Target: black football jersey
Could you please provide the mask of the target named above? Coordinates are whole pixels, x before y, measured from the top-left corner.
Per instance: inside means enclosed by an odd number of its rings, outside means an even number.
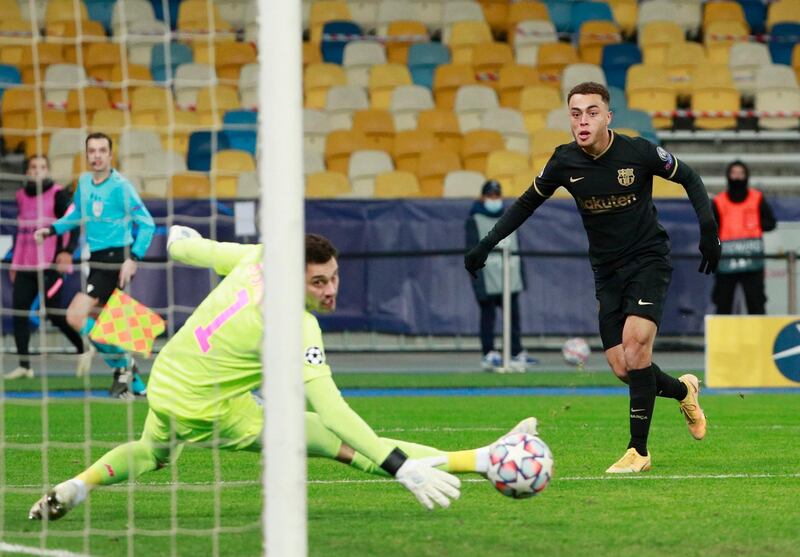
[[[611,131],[610,143],[603,153],[596,156],[586,153],[574,142],[559,146],[531,187],[541,196],[550,197],[561,185],[574,197],[588,237],[590,261],[596,270],[614,268],[645,252],[669,254],[669,237],[657,219],[657,212],[652,200],[652,187],[654,174],[670,180],[675,174],[679,162],[672,154],[644,139],[617,134]]]

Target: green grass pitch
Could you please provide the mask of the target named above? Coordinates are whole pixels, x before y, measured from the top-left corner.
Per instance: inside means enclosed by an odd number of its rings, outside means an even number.
[[[531,414],[540,419],[540,433],[555,454],[555,479],[539,497],[521,501],[506,499],[477,475],[463,475],[462,497],[450,509],[427,512],[400,486],[329,461],[309,460],[308,515],[309,553],[316,556],[412,555],[416,556],[529,555],[598,556],[730,556],[799,555],[800,447],[799,397],[788,394],[702,396],[709,421],[708,437],[700,443],[691,439],[673,400],[658,399],[651,435],[652,471],[635,477],[608,477],[602,472],[623,453],[627,440],[627,396],[448,397],[350,398],[350,403],[381,435],[429,444],[445,449],[470,448],[490,443],[520,419]],[[185,450],[175,470],[165,469],[142,477],[138,483],[94,492],[88,504],[55,523],[28,522],[27,511],[43,490],[42,403],[5,399],[1,542],[97,555],[127,555],[131,542],[135,555],[233,555],[240,557],[260,554],[261,495],[258,454],[222,453],[216,463],[212,451],[194,448]],[[92,402],[87,409],[81,400],[57,400],[48,404],[49,444],[46,454],[50,482],[69,478],[109,447],[126,439],[129,431],[139,432],[146,410],[145,403]],[[336,375],[339,385],[351,387],[508,385],[598,386],[615,384],[610,374],[535,374],[517,375]],[[79,447],[89,430],[95,446],[90,453]],[[224,481],[218,491],[212,489],[217,479]],[[58,387],[76,386],[65,379]]]

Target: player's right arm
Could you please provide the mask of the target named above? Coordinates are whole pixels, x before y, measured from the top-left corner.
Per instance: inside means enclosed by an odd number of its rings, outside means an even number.
[[[479,269],[483,268],[490,252],[501,241],[519,228],[545,200],[549,198],[560,185],[560,170],[558,162],[558,151],[556,151],[537,177],[533,180],[532,184],[503,215],[485,237],[465,255],[465,268],[474,278]]]
[[[167,244],[168,253],[172,259],[190,265],[199,267],[212,268],[220,275],[227,275],[244,258],[252,255],[261,250],[261,245],[219,242],[202,238],[199,233],[188,227],[175,225],[170,228]]]

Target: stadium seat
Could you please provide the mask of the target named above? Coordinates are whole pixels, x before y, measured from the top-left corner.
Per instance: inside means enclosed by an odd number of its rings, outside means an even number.
[[[386,50],[381,42],[365,40],[348,41],[344,49],[342,66],[345,70],[348,84],[363,87],[369,86],[369,76],[371,67],[377,65],[387,63]]]
[[[169,178],[174,174],[183,173],[187,171],[185,158],[182,154],[172,151],[166,151],[163,150],[144,153],[144,162],[141,175],[142,179],[142,193],[147,197],[165,198],[167,194]]]
[[[732,45],[729,55],[729,67],[731,71],[735,85],[742,95],[750,98],[755,94],[756,84],[756,72],[758,68],[772,63],[768,47],[765,44],[753,42],[741,42]]]
[[[351,186],[353,196],[361,198],[370,198],[374,196],[375,184],[376,176],[382,173],[393,171],[394,167],[392,160],[389,154],[383,151],[375,150],[360,150],[352,153],[350,157],[348,168],[348,176]]]
[[[792,60],[792,67],[793,67],[798,80],[800,80],[800,41],[793,47]]]
[[[704,34],[709,32],[708,27],[713,23],[721,21],[730,21],[739,22],[746,26],[749,33],[749,28],[741,5],[737,2],[730,0],[716,0],[718,1],[704,3],[703,8],[703,30]]]
[[[523,89],[528,86],[541,84],[539,73],[535,68],[528,66],[513,63],[502,67],[498,73],[497,88],[501,106],[518,109],[520,101],[520,96]]]
[[[259,105],[258,97],[259,63],[252,63],[246,65],[241,68],[238,86],[239,93],[242,106],[249,109],[257,109]]]
[[[388,33],[388,28],[391,23],[401,21],[416,21],[419,19],[413,4],[400,0],[381,0],[378,5],[376,20],[376,28],[378,36],[386,36]]]
[[[347,4],[351,16],[351,20],[358,24],[366,33],[374,33],[376,29],[376,25],[379,0],[347,0]],[[304,7],[308,4],[310,12],[310,2],[303,2]]]
[[[359,40],[363,32],[361,28],[355,23],[351,21],[332,21],[324,24],[320,48],[323,61],[330,63],[341,64],[343,59],[343,55],[344,49],[347,43],[352,40]],[[314,43],[318,41],[312,32],[311,42]]]
[[[176,69],[174,84],[175,102],[178,107],[185,110],[196,108],[198,92],[205,87],[216,85],[217,81],[217,75],[214,67],[208,64],[192,62],[178,66]]]
[[[130,22],[127,31],[127,36],[126,44],[129,63],[144,65],[150,68],[152,57],[152,52],[156,45],[162,45],[169,42],[169,29],[167,25],[159,21],[150,21],[139,20]]]
[[[88,78],[83,67],[73,64],[54,64],[47,67],[44,77],[44,92],[46,104],[51,107],[65,108],[68,94],[71,89],[88,85]]]
[[[171,81],[174,77],[176,68],[182,64],[188,63],[193,61],[193,53],[191,47],[183,43],[169,42],[166,47],[164,44],[158,44],[153,47],[151,53],[150,69],[153,79],[158,82],[164,82]]]
[[[545,128],[532,135],[530,153],[532,157],[537,157],[543,155],[549,156],[559,145],[570,143],[574,140],[571,133],[560,130],[549,129]],[[535,166],[532,170],[538,170]]]
[[[210,33],[213,33],[214,40],[234,40],[236,35],[232,26],[220,13],[215,3],[209,4],[204,0],[182,0],[179,7],[177,26],[177,30],[181,35],[183,39],[194,43],[207,42]]]
[[[800,89],[796,88],[786,88],[782,89],[766,89],[757,91],[755,97],[755,108],[757,111],[784,112],[800,113]],[[759,118],[759,126],[764,129],[796,129],[800,124],[800,120],[796,117],[769,117],[765,116]]]
[[[471,56],[472,60],[472,67],[476,74],[487,74],[495,79],[487,79],[482,78],[484,84],[492,86],[494,88],[497,82],[497,74],[501,67],[514,63],[514,56],[511,47],[505,43],[490,42],[488,43],[475,45]]]
[[[521,112],[517,110],[509,108],[498,108],[484,111],[481,126],[484,129],[491,129],[499,132],[503,135],[506,145],[506,149],[511,150],[528,153],[529,149],[529,135],[525,126],[524,119]]]
[[[537,68],[540,74],[552,76],[551,78],[559,78],[553,82],[559,81],[564,68],[568,65],[580,62],[577,52],[572,45],[565,43],[545,43],[539,45],[537,57]]]
[[[701,44],[691,41],[671,44],[668,48],[665,57],[666,61],[665,65],[668,77],[674,89],[681,99],[688,99],[691,93],[692,87],[692,76],[696,66],[709,64],[706,56],[706,52]]]
[[[388,172],[384,172],[376,176],[375,180],[373,197],[380,199],[391,199],[419,197],[421,193],[419,181],[414,173],[406,171],[392,171]]]
[[[558,37],[556,33],[556,29],[552,22],[540,20],[525,20],[517,24],[517,29],[513,39],[513,44],[516,64],[536,66],[538,57],[538,51],[539,45],[547,43],[554,43],[558,41]]]
[[[611,8],[614,20],[619,26],[624,37],[632,37],[635,33],[638,17],[638,2],[635,0],[609,0],[608,4]]]
[[[46,68],[51,65],[65,63],[62,45],[50,43],[36,43],[35,46],[11,46],[3,48],[2,55],[2,63],[15,65],[21,71],[22,82],[26,84],[41,83],[44,79]],[[34,64],[34,48],[36,56],[38,66]]]
[[[227,137],[224,133],[215,131],[195,131],[189,137],[189,142],[187,160],[187,168],[191,171],[207,172],[210,170],[212,157],[215,152],[227,149],[230,147]]]
[[[217,75],[220,80],[227,80],[231,83],[237,83],[239,79],[241,69],[244,65],[257,62],[257,55],[254,46],[248,43],[244,43],[235,41],[225,41],[216,43],[215,59],[214,63]],[[203,59],[195,61],[203,62]]]
[[[696,0],[673,0],[673,16],[669,21],[675,21],[684,31],[689,37],[698,37],[702,23],[702,4]]]
[[[409,4],[414,6],[414,10],[418,17],[426,26],[429,32],[441,31],[442,25],[444,0],[409,0]]]
[[[162,146],[166,150],[181,153],[185,156],[188,154],[190,135],[196,131],[203,131],[202,127],[197,116],[194,112],[169,110],[159,114],[147,115],[147,119],[154,119],[156,122],[156,127],[161,133]],[[137,115],[134,114],[132,119],[137,120]]]
[[[223,117],[223,132],[227,139],[230,150],[231,149],[247,152],[255,158],[257,152],[258,124],[258,113],[250,110],[241,109],[227,111]]]
[[[649,65],[664,65],[666,62],[666,51],[672,44],[684,42],[685,40],[683,29],[676,23],[672,21],[651,21],[640,27],[638,38],[639,45],[641,49],[643,62]],[[645,5],[652,3],[659,0],[654,0],[654,2],[649,2]]]
[[[484,85],[466,85],[461,87],[457,90],[454,107],[458,119],[461,132],[465,133],[481,126],[482,116],[486,110],[499,107],[499,103],[497,95],[492,88]]]
[[[178,16],[179,7],[181,0],[167,0],[166,2],[163,0],[150,0],[153,6],[155,15],[157,19],[166,23],[174,30],[176,29]]]
[[[742,7],[746,20],[753,34],[761,34],[765,32],[766,28],[767,5],[761,0],[738,0],[738,1]]]
[[[305,197],[309,199],[332,198],[343,196],[349,194],[351,190],[347,176],[340,172],[327,171],[305,176]]]
[[[161,113],[174,105],[172,93],[170,89],[160,88],[161,87],[142,86],[133,90],[130,96],[131,102],[131,112],[138,113]]]
[[[629,137],[637,137],[642,136],[637,129],[617,126],[614,126],[613,129],[616,135],[625,135]]]
[[[483,13],[483,18],[489,25],[494,36],[502,36],[505,34],[507,23],[510,4],[503,0],[478,0]]]
[[[693,91],[698,89],[707,88],[730,88],[734,87],[734,83],[732,73],[727,65],[717,64],[705,64],[697,65],[694,70],[691,78]]]
[[[320,63],[323,61],[321,51],[320,44],[316,43],[312,43],[309,41],[304,41],[302,44],[302,49],[303,65],[304,67],[311,63]]]
[[[546,4],[548,8],[549,17],[556,29],[560,33],[572,33],[572,0],[547,0]]]
[[[145,169],[144,164],[146,154],[150,152],[157,152],[162,150],[162,147],[159,135],[154,131],[135,129],[124,130],[120,135],[118,143],[115,150],[122,170],[127,173],[132,172],[140,174],[136,171]]]
[[[710,23],[705,27],[704,42],[706,49],[708,58],[711,63],[722,64],[729,64],[729,52],[732,45],[738,42],[749,40],[749,30],[744,22],[736,21],[727,21],[723,20]]]
[[[395,134],[394,121],[392,115],[388,110],[369,109],[357,111],[353,113],[353,130],[362,131],[367,139],[371,149],[380,150],[389,152],[392,148]]]
[[[506,192],[511,189],[513,177],[516,173],[529,171],[528,154],[517,151],[505,150],[498,150],[488,154],[487,161],[486,174],[487,178],[499,181]]]
[[[593,21],[585,21],[580,28],[578,42],[579,52],[581,60],[585,63],[597,65],[601,63],[603,46],[611,44],[620,43],[622,39],[619,27],[614,22],[608,21]]]
[[[25,156],[30,157],[38,153],[47,153],[49,148],[49,143],[52,132],[59,129],[64,129],[68,128],[68,123],[66,113],[61,110],[51,109],[45,109],[39,114],[32,112],[28,113],[26,119],[26,137],[24,147]]]
[[[0,50],[6,47],[22,47],[24,46],[31,47],[33,43],[33,38],[34,34],[39,35],[39,30],[29,21],[23,20],[16,18],[3,18],[0,22]]]
[[[238,177],[243,172],[254,172],[256,168],[255,160],[249,152],[232,149],[215,152],[212,157],[210,177],[213,185],[213,191],[218,198],[236,198]],[[324,171],[324,164],[319,153],[309,152],[319,157],[321,167],[320,171]]]
[[[326,104],[328,90],[333,86],[342,85],[346,85],[348,80],[344,69],[340,65],[329,63],[321,63],[317,64],[309,64],[304,70],[303,84],[304,92],[304,105],[306,108],[321,109],[325,108]]]
[[[608,87],[610,98],[610,105],[609,107],[612,112],[615,111],[625,109],[627,108],[627,99],[624,90],[610,85]]]
[[[233,28],[237,30],[243,30],[250,20],[250,15],[248,8],[252,3],[247,0],[216,0],[215,3],[221,16],[230,23]]]
[[[455,102],[455,96],[458,88],[464,85],[473,85],[478,84],[471,66],[467,64],[443,64],[436,67],[433,85],[433,89],[437,107],[445,109],[453,109]]]
[[[635,130],[640,136],[644,137],[655,144],[659,144],[660,142],[656,134],[656,130],[653,126],[651,117],[648,113],[641,111],[624,108],[614,112],[612,123],[612,128],[619,130],[621,134],[623,129],[627,128]]]
[[[388,63],[372,66],[369,73],[369,93],[372,108],[381,109],[389,109],[391,102],[392,92],[396,87],[406,85],[411,85],[412,81],[410,73],[407,67],[401,64]]]
[[[800,13],[798,10],[798,3],[794,1],[781,0],[769,3],[767,10],[766,29],[771,32],[775,25],[781,23],[800,23]]]
[[[212,193],[210,181],[208,175],[202,172],[190,172],[183,172],[172,175],[168,184],[167,197],[175,199],[186,198],[191,199],[210,198]]]
[[[84,67],[89,77],[96,81],[105,82],[109,81],[113,67],[121,64],[124,51],[121,54],[120,49],[117,45],[110,45],[106,43],[90,43],[84,51],[85,57],[83,60]]]
[[[352,113],[357,110],[365,109],[369,108],[369,104],[366,91],[361,87],[346,85],[348,86],[334,86],[329,89],[326,101],[326,112],[328,115],[330,128],[333,130],[338,129],[350,129],[352,125]]]
[[[443,42],[449,46],[451,52],[452,62],[455,64],[471,64],[472,52],[475,45],[488,43],[494,41],[488,24],[484,21],[462,21],[453,22],[448,38],[446,29],[443,35]]]
[[[564,69],[561,81],[561,88],[562,96],[565,100],[569,92],[574,86],[587,81],[596,82],[607,86],[605,74],[599,65],[584,63],[567,65]]]
[[[139,21],[152,22],[157,22],[151,1],[146,0],[126,0],[123,2],[114,2],[111,17],[111,29],[113,35],[121,35],[123,26],[125,24],[129,25],[133,22]]]
[[[428,88],[418,85],[406,85],[396,87],[392,92],[390,104],[390,110],[393,114],[395,127],[396,131],[415,129],[417,126],[417,114],[424,110],[429,110],[435,108],[432,93]]]
[[[2,0],[0,3],[0,9],[4,15],[4,19],[8,20],[19,21],[23,19],[20,7],[17,2],[17,0]]]
[[[90,128],[92,132],[101,132],[107,134],[117,143],[119,134],[126,129],[130,128],[132,121],[132,114],[128,111],[113,109],[98,109],[92,116]]]
[[[641,63],[642,61],[642,54],[638,46],[632,43],[620,43],[618,44],[610,44],[603,47],[601,59],[601,66],[604,72],[608,85],[625,90],[625,81],[627,70],[631,65]]]
[[[109,81],[104,84],[109,90],[110,102],[115,106],[130,106],[132,91],[139,87],[144,86],[150,87],[155,85],[149,67],[135,64],[129,64],[124,68],[121,66],[116,66],[112,68]]]
[[[76,20],[89,20],[89,15],[85,3],[81,0],[48,0],[44,16],[44,21],[45,25],[56,22],[71,22]]]
[[[695,84],[691,100],[691,107],[694,112],[711,111],[738,111],[741,105],[739,92],[733,87],[702,87],[698,89]],[[694,120],[694,127],[698,129],[736,129],[737,117],[705,117],[697,116]]]
[[[320,42],[323,27],[325,23],[333,21],[347,21],[351,20],[351,14],[346,2],[339,0],[320,0],[322,1],[312,2],[309,17],[309,24],[312,38],[312,42]]]
[[[646,111],[674,111],[677,106],[677,94],[666,73],[664,66],[644,64],[636,64],[629,68],[627,79],[627,88],[626,92],[629,108]],[[672,117],[659,116],[653,119],[653,123],[656,128],[669,128],[672,124]]]
[[[523,114],[526,130],[532,135],[546,127],[547,114],[552,110],[558,108],[563,107],[564,101],[559,92],[551,87],[543,85],[534,85],[523,88],[520,97],[519,110]]]
[[[19,71],[15,66],[3,64],[0,64],[0,102],[2,99],[3,93],[7,87],[8,88],[21,84],[21,76]]]
[[[49,40],[63,45],[63,56],[65,62],[77,64],[79,59],[83,62],[88,60],[87,50],[90,45],[98,42],[105,43],[106,39],[105,31],[99,22],[88,20],[77,22],[65,21],[48,24],[45,32]],[[79,49],[81,53],[79,58]]]
[[[237,178],[236,191],[236,197],[242,199],[256,199],[260,198],[260,191],[259,180],[257,172],[241,172]]]
[[[460,23],[465,22],[471,23],[473,22],[484,23],[487,30],[490,30],[489,24],[485,22],[483,11],[477,2],[466,0],[449,0],[444,3],[442,17],[442,42],[449,43],[452,37],[454,26]]]
[[[447,46],[440,43],[419,43],[410,45],[408,53],[408,66],[411,73],[414,84],[424,86],[432,90],[433,88],[434,76],[436,68],[443,64],[449,64],[451,60],[450,52]]]
[[[476,171],[486,175],[486,167],[488,154],[494,151],[505,150],[505,141],[502,135],[498,132],[493,130],[479,129],[475,129],[464,134],[460,154],[465,170]]]
[[[604,20],[610,22],[614,21],[610,7],[607,3],[601,2],[579,1],[573,3],[571,7],[570,27],[566,30],[569,32],[575,32],[579,31],[584,23],[590,21]]]
[[[550,22],[550,18],[546,5],[538,1],[522,1],[509,4],[505,30],[510,44],[516,40],[516,33],[518,24],[524,21],[545,21]]]
[[[571,118],[566,106],[562,106],[550,110],[545,117],[545,126],[549,129],[556,129],[566,131],[571,131]]]
[[[791,68],[781,64],[769,64],[759,67],[756,71],[755,82],[756,80],[756,90],[761,91],[771,89],[798,89],[798,81]]]
[[[390,39],[386,44],[386,57],[388,62],[404,64],[408,64],[408,52],[411,45],[417,42],[429,40],[427,29],[421,21],[394,21],[389,23],[386,34]],[[418,37],[412,41],[411,37]]]
[[[369,149],[370,144],[363,132],[355,130],[334,130],[327,135],[324,154],[326,168],[329,170],[339,172],[346,174],[348,170],[349,159],[352,153],[356,151]]]
[[[438,146],[457,152],[460,150],[462,139],[459,122],[455,113],[447,109],[433,109],[418,113],[418,129],[432,131],[438,143]]]
[[[83,130],[75,129],[61,129],[53,132],[47,153],[48,155],[50,170],[54,181],[64,184],[68,183],[73,177],[73,159],[76,154],[81,155],[83,151],[86,134]]]
[[[782,23],[775,23],[770,30],[770,38],[769,47],[773,63],[790,65],[792,62],[792,52],[798,36],[800,36],[800,23],[788,22]]]
[[[445,176],[449,173],[458,170],[462,170],[461,162],[457,152],[446,148],[436,148],[438,149],[428,150],[423,152],[420,157],[417,173],[420,183],[421,195],[428,197],[441,197],[443,193]]]
[[[392,152],[395,165],[397,169],[416,173],[418,171],[419,159],[422,153],[429,150],[437,148],[439,144],[431,130],[418,130],[417,129],[400,131],[396,134]]]
[[[303,114],[303,125],[304,149],[321,153],[324,153],[325,139],[330,130],[329,129],[327,117],[322,110],[304,109]]]
[[[445,198],[476,198],[480,193],[482,187],[487,178],[481,172],[466,170],[456,170],[450,172],[445,176],[442,196]]]

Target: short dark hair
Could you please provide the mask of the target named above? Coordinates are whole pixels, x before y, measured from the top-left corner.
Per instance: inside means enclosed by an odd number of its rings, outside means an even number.
[[[328,239],[321,235],[312,233],[305,234],[305,260],[306,264],[323,264],[338,256],[338,251]]]
[[[745,173],[747,179],[749,179],[750,171],[748,165],[741,160],[737,159],[728,164],[725,174],[726,177],[729,176],[731,171],[733,167],[738,166],[742,167]]]
[[[92,139],[107,139],[109,146],[109,151],[113,151],[113,142],[110,136],[104,133],[100,132],[93,132],[88,135],[85,142],[85,145],[88,149],[88,141]]]
[[[599,95],[608,106],[610,103],[610,93],[605,85],[595,82],[584,82],[575,86],[569,91],[567,99],[568,104],[573,95],[578,94],[584,95],[593,94]]]
[[[26,173],[30,165],[30,162],[35,159],[44,159],[50,168],[50,162],[48,156],[43,154],[35,154],[25,159],[24,168]]]

